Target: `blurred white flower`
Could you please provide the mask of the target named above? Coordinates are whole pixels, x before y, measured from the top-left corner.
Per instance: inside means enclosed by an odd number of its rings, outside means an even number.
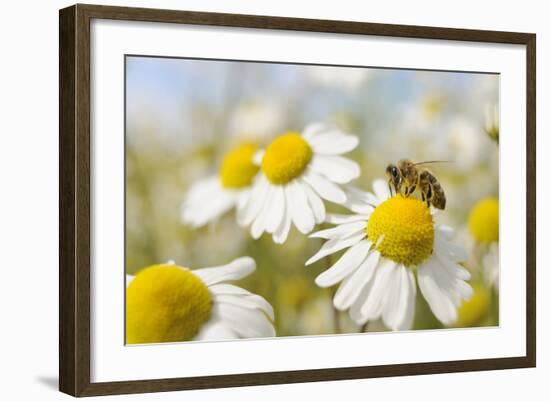
[[[499,281],[499,221],[500,217],[499,210],[499,199],[492,197],[487,197],[478,201],[471,210],[468,217],[468,242],[472,248],[472,253],[477,256],[477,260],[473,260],[472,266],[479,268],[481,264],[483,276],[487,284],[495,287],[498,291]]]
[[[450,324],[457,320],[457,310],[461,303],[472,295],[472,289],[466,281],[470,279],[470,273],[458,264],[467,257],[462,249],[451,243],[452,228],[435,224],[430,210],[425,203],[411,197],[391,196],[386,181],[376,180],[373,184],[374,194],[347,187],[348,198],[345,205],[357,214],[353,215],[327,215],[327,222],[336,224],[336,227],[314,233],[310,236],[327,240],[318,252],[305,263],[308,265],[343,249],[347,249],[338,261],[316,278],[316,284],[322,287],[328,287],[341,283],[332,302],[338,310],[349,310],[351,318],[359,325],[381,317],[386,326],[393,330],[406,330],[412,327],[415,308],[416,290],[415,271],[420,289],[435,316],[444,324]]]
[[[463,170],[467,170],[472,168],[479,164],[484,158],[484,152],[486,154],[488,141],[483,133],[471,120],[462,117],[458,117],[451,120],[446,128],[448,137],[447,157],[455,162],[456,167]]]
[[[253,157],[258,147],[251,143],[244,143],[234,148],[225,154],[219,173],[199,181],[193,185],[187,194],[181,208],[181,217],[183,222],[197,228],[215,220],[236,206],[238,212],[242,212],[251,193],[251,185],[259,169],[257,165],[253,163]]]
[[[285,243],[292,223],[301,232],[306,234],[325,219],[325,208],[322,199],[341,204],[346,201],[346,194],[338,185],[348,183],[359,176],[360,170],[357,163],[341,156],[355,148],[358,143],[358,138],[322,124],[310,124],[302,133],[288,132],[274,139],[264,152],[258,152],[254,160],[262,167],[255,181],[253,189],[243,210],[238,217],[239,223],[246,226],[251,225],[251,235],[257,239],[265,232],[271,233],[276,243]]]
[[[258,142],[262,139],[270,136],[282,129],[282,125],[286,118],[285,111],[280,103],[273,101],[247,101],[239,104],[233,113],[229,123],[229,130],[232,136],[239,138],[241,140],[253,140]]]
[[[241,257],[226,265],[192,270],[170,263],[154,265],[144,269],[135,276],[127,275],[126,286],[126,343],[135,344],[183,341],[193,340],[217,340],[276,336],[273,324],[274,314],[271,305],[262,297],[227,282],[241,279],[251,274],[256,268],[255,261],[249,257]]]
[[[371,73],[368,69],[359,67],[355,68],[348,67],[344,69],[340,67],[320,66],[310,66],[307,70],[309,78],[315,83],[324,86],[350,91],[357,89],[370,77]]]

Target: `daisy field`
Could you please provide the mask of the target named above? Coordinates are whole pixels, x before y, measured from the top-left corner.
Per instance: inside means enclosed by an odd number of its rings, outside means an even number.
[[[253,338],[498,326],[499,301],[499,75],[493,74],[392,69],[130,56],[126,58],[126,262],[126,344],[190,341],[211,341]]]

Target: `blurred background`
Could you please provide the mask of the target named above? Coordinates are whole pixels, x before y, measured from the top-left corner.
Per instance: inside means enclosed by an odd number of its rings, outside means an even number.
[[[360,145],[348,156],[361,164],[362,174],[354,185],[370,191],[372,179],[383,178],[386,165],[405,157],[414,160],[450,160],[454,163],[436,165],[431,169],[444,187],[448,208],[437,216],[438,222],[448,223],[457,229],[457,240],[463,242],[471,254],[466,267],[472,271],[476,298],[457,325],[464,326],[498,325],[498,290],[483,280],[482,265],[486,246],[476,246],[469,237],[467,223],[470,210],[480,200],[489,196],[498,198],[498,141],[489,135],[487,111],[498,107],[499,77],[493,74],[404,70],[139,57],[126,58],[126,271],[131,275],[150,265],[170,260],[193,269],[226,263],[239,256],[250,255],[257,261],[257,272],[238,284],[266,298],[275,308],[277,336],[356,332],[360,329],[343,313],[336,313],[331,306],[332,290],[316,288],[314,278],[328,266],[322,260],[306,268],[303,263],[320,248],[321,240],[308,238],[293,230],[285,245],[277,245],[266,235],[254,242],[247,230],[239,227],[232,212],[204,228],[193,229],[180,223],[180,208],[186,192],[195,181],[217,173],[224,152],[244,140],[252,140],[265,147],[275,135],[288,131],[299,131],[310,122],[328,122],[360,138]],[[419,295],[414,329],[433,329],[442,327]],[[379,321],[368,325],[371,331],[386,330]],[[334,206],[333,211],[346,212]]]

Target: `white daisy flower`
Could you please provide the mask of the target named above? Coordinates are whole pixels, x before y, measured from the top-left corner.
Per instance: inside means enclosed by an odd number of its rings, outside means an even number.
[[[274,132],[278,132],[282,129],[282,125],[286,118],[286,114],[281,100],[273,100],[271,96],[271,100],[250,100],[240,103],[232,113],[228,129],[231,136],[238,138],[245,138],[249,140],[258,141],[273,135]]]
[[[476,263],[481,263],[483,275],[486,283],[498,289],[499,279],[499,199],[492,197],[488,197],[482,199],[476,203],[470,212],[468,218],[468,229],[467,242],[471,248],[474,255],[479,255]]]
[[[307,70],[307,74],[312,81],[317,84],[323,86],[335,88],[339,90],[352,91],[356,90],[362,86],[362,84],[372,77],[374,70],[370,70],[363,67],[349,67],[345,69],[329,66],[310,66]]]
[[[183,222],[197,228],[217,219],[236,206],[238,214],[247,202],[251,192],[251,186],[254,178],[259,171],[259,167],[253,163],[253,157],[259,148],[251,143],[244,143],[232,149],[226,153],[218,173],[194,184],[189,191],[182,205],[181,216]]]
[[[255,181],[253,189],[243,213],[238,218],[241,225],[251,225],[251,235],[257,239],[265,232],[271,233],[276,243],[284,243],[287,237],[292,223],[301,232],[305,234],[311,232],[315,225],[325,220],[325,207],[322,199],[341,204],[346,202],[348,196],[339,185],[348,183],[359,176],[360,172],[358,164],[340,155],[355,149],[358,143],[358,138],[322,124],[311,124],[302,133],[288,132],[274,139],[264,152],[258,152],[254,159],[262,168]]]
[[[192,270],[169,263],[151,266],[142,270],[135,276],[127,276],[126,285],[126,341],[130,344],[173,342],[192,340],[213,340],[264,337],[275,337],[275,331],[273,326],[274,314],[272,307],[264,298],[227,282],[242,279],[254,271],[256,266],[254,260],[248,256],[237,259],[226,265]]]
[[[421,292],[436,317],[444,324],[451,324],[456,320],[458,308],[463,300],[468,299],[472,294],[472,289],[467,282],[471,274],[457,263],[466,257],[464,251],[451,243],[452,230],[448,227],[435,224],[432,214],[426,204],[415,198],[398,195],[391,198],[387,182],[377,179],[373,184],[374,194],[348,187],[348,200],[345,205],[357,214],[353,215],[327,215],[327,221],[338,226],[314,233],[310,236],[327,240],[318,252],[305,263],[309,265],[322,258],[344,249],[348,248],[339,260],[315,279],[319,287],[328,287],[341,283],[332,302],[338,310],[349,310],[351,318],[359,325],[381,317],[385,325],[393,330],[406,330],[412,327],[415,309],[416,287],[415,274]]]

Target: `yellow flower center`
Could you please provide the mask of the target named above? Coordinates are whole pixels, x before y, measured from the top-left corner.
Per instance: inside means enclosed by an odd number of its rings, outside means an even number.
[[[212,300],[208,288],[197,276],[187,269],[172,265],[153,265],[143,270],[137,274],[126,290],[126,341],[130,344],[170,342],[189,340],[196,336],[200,328],[210,317],[212,306]]]
[[[223,187],[236,189],[245,187],[250,185],[253,179],[259,170],[259,167],[253,163],[253,157],[257,150],[257,146],[255,144],[245,143],[233,149],[226,154],[223,160],[219,173]]]
[[[487,243],[494,242],[499,240],[499,203],[497,198],[485,198],[478,202],[471,211],[468,220],[468,226],[471,233],[475,240],[482,243]]]
[[[312,151],[308,143],[304,140],[300,134],[293,132],[289,132],[278,137],[268,146],[263,157],[261,168],[265,175],[272,184],[279,185],[285,184],[302,174],[312,157]]]
[[[479,324],[488,313],[490,305],[490,294],[488,289],[479,284],[472,284],[473,292],[474,290],[472,297],[468,300],[463,302],[458,309],[458,317],[455,326],[460,327],[471,327]]]
[[[375,248],[384,256],[406,266],[416,266],[426,259],[432,254],[434,238],[434,225],[432,216],[429,209],[423,201],[398,195],[388,199],[377,207],[370,217],[367,226],[367,236]]]

